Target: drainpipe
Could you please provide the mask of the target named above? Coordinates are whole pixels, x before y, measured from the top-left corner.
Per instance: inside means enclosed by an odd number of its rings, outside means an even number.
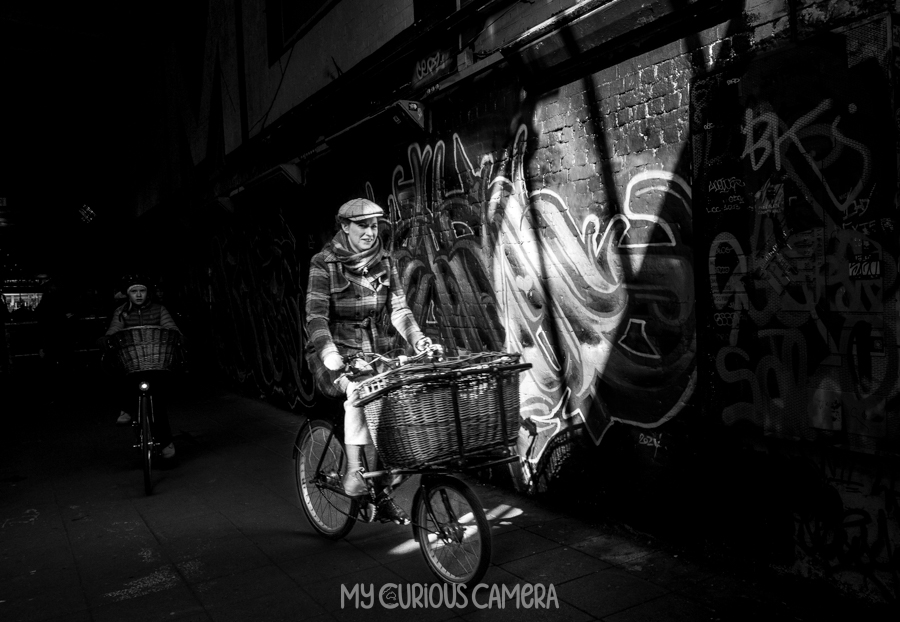
[[[241,132],[241,139],[243,145],[249,143],[249,122],[247,90],[244,58],[245,54],[244,44],[242,10],[242,0],[234,0],[236,36],[236,45],[237,67],[239,101]]]

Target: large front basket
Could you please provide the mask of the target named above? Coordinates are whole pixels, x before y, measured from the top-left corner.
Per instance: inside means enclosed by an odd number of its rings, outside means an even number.
[[[116,354],[119,365],[127,373],[172,369],[180,359],[180,353],[181,335],[177,331],[163,328],[159,326],[140,326],[119,331],[110,336],[109,342],[110,346]]]
[[[520,424],[519,401],[519,373],[530,368],[531,364],[519,363],[519,354],[483,353],[476,355],[452,358],[439,363],[401,368],[375,377],[362,383],[358,390],[357,404],[363,406],[367,423],[377,449],[384,463],[392,467],[411,468],[428,463],[438,463],[458,458],[463,459],[516,443]]]

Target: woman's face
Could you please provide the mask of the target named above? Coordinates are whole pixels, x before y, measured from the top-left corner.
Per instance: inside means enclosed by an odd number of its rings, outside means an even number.
[[[342,223],[342,228],[348,238],[351,248],[355,252],[361,252],[370,249],[376,242],[378,238],[378,219],[375,217],[359,221],[350,221]]]
[[[143,304],[147,298],[148,291],[146,286],[140,285],[129,287],[127,294],[132,304],[139,306]]]

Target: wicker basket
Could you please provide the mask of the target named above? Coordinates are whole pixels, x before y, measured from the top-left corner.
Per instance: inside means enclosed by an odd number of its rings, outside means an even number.
[[[175,366],[179,359],[181,336],[177,331],[163,328],[159,326],[140,326],[119,331],[110,336],[109,344],[116,354],[119,365],[128,373],[162,370],[166,370]]]
[[[519,403],[519,373],[531,365],[518,363],[519,356],[500,353],[485,353],[472,357],[462,357],[433,365],[403,368],[377,376],[359,385],[357,404],[363,406],[367,423],[377,449],[383,461],[393,467],[410,468],[469,456],[516,443],[520,424]]]

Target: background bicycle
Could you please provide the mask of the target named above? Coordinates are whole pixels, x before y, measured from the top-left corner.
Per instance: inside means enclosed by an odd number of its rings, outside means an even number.
[[[145,493],[151,494],[153,487],[152,472],[154,461],[160,454],[158,423],[154,410],[154,390],[167,381],[168,372],[181,368],[184,358],[180,332],[156,326],[140,326],[121,330],[108,338],[106,356],[111,355],[113,367],[125,375],[135,398],[135,415],[132,421],[136,441],[135,445],[140,451]]]

